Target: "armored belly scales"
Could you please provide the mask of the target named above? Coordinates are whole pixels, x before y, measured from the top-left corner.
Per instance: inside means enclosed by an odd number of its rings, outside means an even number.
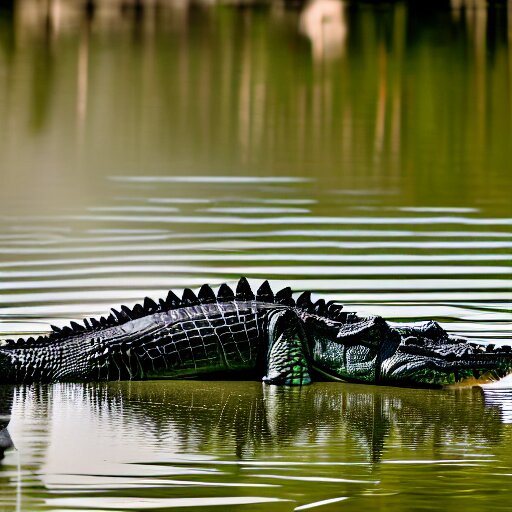
[[[509,346],[498,347],[469,343],[462,338],[448,335],[435,321],[418,325],[390,324],[378,316],[361,317],[354,313],[344,311],[341,305],[321,299],[313,303],[309,292],[304,292],[295,302],[290,287],[274,293],[266,280],[254,295],[246,278],[240,278],[235,292],[227,285],[221,285],[216,295],[208,285],[202,285],[198,295],[186,288],[181,299],[172,292],[157,304],[148,298],[131,309],[123,306],[105,318],[85,320],[83,325],[73,322],[62,330],[54,326],[51,334],[36,338],[3,341],[0,347],[0,383],[121,380],[153,378],[179,378],[200,375],[237,374],[245,378],[261,378],[269,384],[296,385],[309,384],[313,378],[377,384],[419,386],[442,386],[464,381],[470,383],[500,378],[512,371],[512,354]]]

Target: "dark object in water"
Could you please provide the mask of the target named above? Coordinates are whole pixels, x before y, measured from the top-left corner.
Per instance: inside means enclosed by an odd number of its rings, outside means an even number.
[[[3,341],[0,350],[0,383],[123,380],[228,375],[249,379],[258,378],[269,384],[288,385],[305,385],[315,378],[362,383],[422,387],[436,387],[460,383],[482,382],[502,377],[512,371],[512,352],[509,346],[498,347],[469,343],[463,338],[451,336],[433,321],[417,325],[397,324],[391,325],[379,316],[361,316],[344,310],[337,302],[311,301],[311,292],[304,292],[295,301],[288,286],[275,294],[266,280],[254,294],[246,278],[241,278],[235,290],[223,283],[215,294],[208,285],[202,286],[197,295],[191,289],[185,289],[181,299],[171,291],[158,304],[149,298],[131,308],[123,306],[104,318],[84,320],[83,325],[75,322],[63,328],[53,327],[53,333],[35,338]]]

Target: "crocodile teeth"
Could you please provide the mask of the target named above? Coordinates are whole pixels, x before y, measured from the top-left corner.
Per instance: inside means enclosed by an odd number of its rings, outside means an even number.
[[[198,295],[200,302],[204,304],[211,303],[215,302],[216,300],[215,294],[210,286],[205,284],[201,287],[199,292]]]
[[[189,288],[185,288],[183,292],[182,301],[182,306],[193,306],[198,304],[199,303],[199,299],[198,298],[193,291]]]
[[[275,298],[275,302],[281,304],[289,306],[294,306],[295,302],[292,297],[292,291],[290,287],[286,287],[276,293]]]
[[[220,302],[226,302],[233,301],[235,298],[233,290],[226,284],[222,284],[219,288],[217,295],[217,300]]]
[[[251,301],[255,299],[254,293],[253,293],[249,283],[245,277],[241,277],[237,285],[236,292],[236,299],[243,301]]]
[[[257,300],[262,302],[273,303],[274,301],[274,294],[272,290],[268,281],[267,280],[262,283],[262,284],[257,291]]]

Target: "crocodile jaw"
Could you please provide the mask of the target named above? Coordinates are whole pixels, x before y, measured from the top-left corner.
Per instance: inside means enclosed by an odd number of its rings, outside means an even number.
[[[410,344],[402,342],[393,355],[381,362],[380,381],[384,384],[419,386],[462,386],[478,385],[496,381],[512,372],[512,354],[509,347],[496,348],[492,347],[488,350],[482,345],[472,344],[451,337],[446,344],[435,346],[427,344],[422,345]]]

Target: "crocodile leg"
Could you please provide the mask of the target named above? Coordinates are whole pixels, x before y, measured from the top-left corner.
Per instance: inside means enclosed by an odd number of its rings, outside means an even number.
[[[306,337],[301,320],[294,311],[286,309],[273,312],[269,322],[268,331],[267,375],[262,380],[267,384],[286,385],[302,385],[311,383],[308,358],[308,349]]]

